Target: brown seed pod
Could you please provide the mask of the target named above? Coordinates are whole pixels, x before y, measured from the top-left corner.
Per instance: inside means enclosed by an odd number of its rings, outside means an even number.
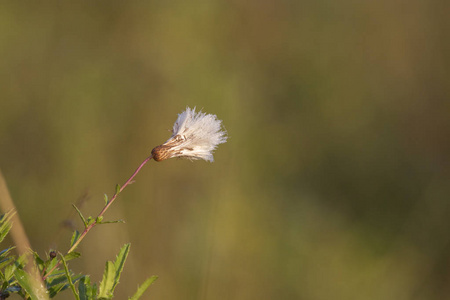
[[[156,147],[151,151],[154,160],[158,162],[161,161],[168,159],[172,157],[173,157],[173,151],[171,151],[171,147],[166,145],[160,145]]]

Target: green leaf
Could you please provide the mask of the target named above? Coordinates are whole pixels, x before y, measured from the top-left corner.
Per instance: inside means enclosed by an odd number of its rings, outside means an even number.
[[[10,254],[11,250],[15,248],[16,247],[10,247],[0,252],[0,269],[2,269],[8,265],[15,260],[13,256],[7,256]]]
[[[0,242],[2,242],[11,229],[12,225],[10,221],[13,216],[14,216],[15,212],[12,210],[4,214],[0,217]]]
[[[68,280],[65,271],[61,271],[63,272],[58,272],[57,274],[53,274],[46,279],[48,293],[51,298],[54,297],[60,292],[70,287],[69,281]],[[71,275],[72,281],[74,283],[83,278],[84,275],[74,275],[76,276]]]
[[[136,292],[129,300],[138,300],[148,288],[148,287],[158,279],[158,276],[153,276],[149,278],[140,286],[139,286]]]
[[[92,284],[92,289],[94,297],[95,298],[92,298],[96,300],[100,298],[97,298],[98,292],[97,284],[95,283]]]
[[[12,250],[16,247],[14,246],[10,247],[9,247],[5,249],[0,252],[0,259],[2,259],[8,256],[11,250]]]
[[[80,298],[80,300],[88,300],[93,298],[89,296],[88,293],[90,290],[90,280],[89,276],[85,276],[85,277],[81,279],[78,286],[78,290]]]
[[[13,277],[14,273],[17,268],[18,267],[14,264],[10,264],[12,265],[8,265],[4,270],[4,275],[6,280],[8,281]]]
[[[120,193],[121,186],[118,184],[116,184],[116,194],[115,192],[116,195]]]
[[[65,271],[62,271],[58,269],[57,269],[54,271],[49,275],[48,276],[46,280],[51,283],[52,282],[62,276],[65,278]],[[58,259],[57,261],[59,261]]]
[[[39,269],[39,271],[42,271],[43,270],[45,266],[45,262],[40,258],[37,252],[33,251],[32,251],[35,261],[35,262]]]
[[[58,264],[59,264],[59,263],[58,259],[51,259],[46,262],[46,270],[53,270],[54,267]]]
[[[121,273],[123,270],[127,257],[129,253],[131,244],[129,243],[127,244],[126,244],[120,249],[119,253],[116,258],[114,265],[116,273],[115,274],[114,285],[111,291],[112,293],[119,282],[119,281]]]
[[[20,285],[26,292],[29,295],[31,300],[39,300],[38,296],[35,293],[33,288],[32,287],[31,279],[29,275],[24,270],[20,269],[16,269],[14,273],[16,279]]]
[[[85,276],[80,280],[78,288],[80,296],[80,300],[89,300],[96,299],[97,289],[95,284],[91,285],[89,276]]]
[[[2,225],[1,224],[0,231],[0,242],[2,242],[9,232],[12,226],[11,223],[6,223]]]
[[[76,243],[80,236],[80,234],[76,229],[73,235],[71,240],[70,247],[71,247]]]
[[[87,220],[87,222],[88,226],[93,224],[95,222],[95,218],[94,220],[90,215]]]
[[[125,223],[125,221],[123,220],[116,220],[114,221],[104,221],[96,223],[98,224],[105,224],[120,223]]]
[[[59,272],[56,274],[54,273],[46,279],[47,287],[48,293],[49,291],[49,295],[52,299],[58,293],[69,286],[67,278],[65,274],[65,272]]]
[[[25,253],[23,254],[17,258],[16,263],[17,265],[21,267],[25,266],[28,261],[28,253]]]
[[[14,262],[14,258],[12,257],[8,257],[0,261],[0,269],[2,269],[9,265],[13,262]]]
[[[2,282],[1,289],[2,290],[4,290],[8,285],[8,283],[3,273],[0,270],[0,280],[1,280],[0,282]]]
[[[64,256],[64,258],[66,262],[76,258],[79,258],[81,255],[81,253],[76,252],[72,252]]]
[[[108,201],[108,197],[107,194],[104,194],[104,197],[105,205],[107,205],[109,200]]]
[[[96,223],[101,223],[103,219],[103,216],[100,216],[96,218]]]
[[[102,281],[101,281],[99,289],[99,293],[98,298],[101,299],[111,299],[113,295],[112,291],[114,287],[116,270],[115,269],[114,263],[110,261],[107,261],[104,272]]]
[[[61,259],[63,263],[66,276],[70,287],[74,296],[77,300],[80,300],[79,294],[78,293],[73,282],[71,275],[68,268],[67,263],[63,255],[60,255]]]
[[[69,270],[69,275],[67,275],[67,270],[61,271],[56,271],[59,269],[55,269],[50,276],[46,277],[46,281],[48,292],[50,297],[53,297],[60,292],[68,288],[81,278],[84,276],[82,275],[78,275],[74,276]],[[77,258],[81,256],[81,254],[77,252],[72,252],[64,256],[59,252],[59,256],[63,257],[64,261],[61,261],[66,264],[65,267],[67,267],[67,261]],[[58,259],[52,259],[47,262],[47,266],[46,270],[53,270],[56,264],[58,264]],[[71,284],[68,279],[68,278],[71,278]]]
[[[88,225],[86,220],[81,212],[74,203],[73,205],[72,203],[72,205],[76,210],[82,221],[85,227],[85,229]]]

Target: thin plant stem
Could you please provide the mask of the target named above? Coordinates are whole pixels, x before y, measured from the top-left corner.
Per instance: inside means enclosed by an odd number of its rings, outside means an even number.
[[[73,252],[80,243],[91,229],[102,219],[104,214],[115,200],[120,193],[132,182],[134,178],[146,163],[152,159],[154,155],[151,155],[145,159],[128,179],[113,196],[106,204],[100,212],[93,223],[85,227],[85,230],[81,234],[77,240],[71,247],[67,252],[67,254]],[[60,263],[58,263],[50,270],[47,273],[42,279],[45,279],[58,267]]]
[[[126,187],[128,185],[132,182],[133,179],[141,169],[148,161],[152,159],[152,156],[148,156],[141,164],[119,190],[119,191],[115,193],[98,215],[96,219],[91,225],[87,226],[76,242],[74,243],[67,253],[68,254],[74,251],[75,249],[86,235],[97,223],[99,219],[103,217],[104,214],[117,197],[119,193],[123,191]]]
[[[44,287],[43,279],[39,275],[34,260],[30,258],[31,248],[29,240],[19,216],[16,208],[10,194],[5,180],[0,169],[0,207],[3,213],[10,211],[14,211],[11,221],[14,225],[11,229],[11,235],[19,255],[26,254],[26,259],[25,270],[30,274],[32,279],[31,282],[33,291],[39,296],[39,299],[49,299],[49,298]]]
[[[16,249],[19,255],[26,253],[28,253],[31,248],[29,240],[25,232],[23,225],[17,212],[17,210],[11,197],[5,180],[0,170],[0,207],[3,213],[10,211],[14,211],[16,212],[12,218],[11,223],[15,223],[14,224],[11,229],[11,235],[15,244],[17,248]]]

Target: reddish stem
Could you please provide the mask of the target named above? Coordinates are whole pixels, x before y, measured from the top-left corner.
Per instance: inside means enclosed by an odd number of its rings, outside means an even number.
[[[67,254],[73,252],[80,243],[91,229],[96,225],[98,224],[99,217],[100,218],[102,218],[104,214],[117,197],[119,193],[121,193],[125,188],[127,186],[131,183],[133,179],[142,168],[145,164],[153,158],[153,155],[151,155],[145,159],[135,171],[121,187],[119,191],[116,191],[112,198],[110,199],[98,215],[94,222],[86,227],[77,240],[67,252]],[[44,280],[59,266],[60,262],[57,264],[48,272],[43,277]]]

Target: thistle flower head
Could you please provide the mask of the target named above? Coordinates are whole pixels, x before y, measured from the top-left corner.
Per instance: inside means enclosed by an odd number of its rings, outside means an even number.
[[[178,115],[177,119],[173,126],[172,135],[164,144],[156,147],[152,150],[152,156],[155,161],[160,161],[174,157],[181,157],[195,160],[202,159],[213,163],[213,152],[220,143],[225,143],[227,139],[226,132],[222,127],[222,121],[217,119],[217,115],[208,114],[201,112],[197,112],[193,109],[187,107],[185,111]]]

